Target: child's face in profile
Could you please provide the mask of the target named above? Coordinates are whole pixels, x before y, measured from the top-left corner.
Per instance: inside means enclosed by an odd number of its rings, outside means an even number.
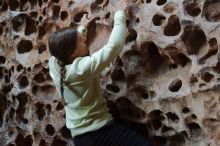
[[[86,38],[84,38],[81,36],[79,32],[77,32],[76,47],[72,54],[69,56],[69,60],[73,61],[74,59],[74,58],[78,57],[89,56],[89,51],[86,44]]]

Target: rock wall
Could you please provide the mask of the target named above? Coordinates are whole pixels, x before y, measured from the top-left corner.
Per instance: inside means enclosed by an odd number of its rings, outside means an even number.
[[[127,22],[127,34],[125,46],[116,60],[101,73],[101,84],[104,98],[106,98],[112,114],[132,126],[145,136],[150,138],[156,145],[181,146],[220,146],[220,56],[219,52],[220,32],[220,0],[133,0],[134,6],[130,7]],[[82,17],[88,15],[88,19],[96,17],[96,21],[89,26],[88,45],[92,53],[101,48],[107,41],[113,25],[114,10],[112,6],[116,0],[43,0],[0,0],[0,97],[0,146],[22,146],[26,145],[41,146],[67,146],[74,145],[69,132],[65,125],[65,115],[63,107],[63,99],[57,95],[56,89],[49,75],[48,64],[49,53],[47,41],[48,37],[51,32],[67,26],[75,27],[79,25]]]

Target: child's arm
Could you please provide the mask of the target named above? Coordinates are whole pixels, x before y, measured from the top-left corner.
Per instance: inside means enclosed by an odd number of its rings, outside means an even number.
[[[114,26],[110,36],[107,44],[102,48],[90,56],[80,57],[76,58],[70,68],[70,72],[69,76],[71,73],[71,69],[78,74],[80,74],[88,78],[88,77],[93,76],[99,75],[99,73],[113,61],[119,54],[123,47],[125,41],[126,27],[126,15],[124,10],[118,10],[120,11],[116,11],[114,17]]]

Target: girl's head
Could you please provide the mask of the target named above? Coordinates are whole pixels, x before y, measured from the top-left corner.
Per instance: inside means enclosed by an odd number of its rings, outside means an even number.
[[[66,27],[54,32],[53,32],[49,38],[48,42],[49,48],[50,53],[57,58],[60,63],[64,65],[69,64],[77,57],[80,57],[89,55],[89,51],[87,48],[86,43],[86,39],[80,35],[80,33],[75,29],[70,27]]]
[[[50,53],[57,58],[58,62],[57,62],[60,66],[60,88],[62,97],[64,96],[63,93],[64,92],[63,85],[64,81],[65,69],[64,65],[71,64],[76,57],[84,56],[88,56],[89,55],[89,51],[86,46],[86,39],[80,35],[80,33],[75,29],[70,27],[66,27],[57,31],[52,33],[52,34],[49,38],[48,42],[49,48]]]

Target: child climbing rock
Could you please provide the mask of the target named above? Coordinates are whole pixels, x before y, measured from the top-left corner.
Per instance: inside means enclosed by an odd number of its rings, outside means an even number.
[[[59,95],[63,97],[66,104],[64,107],[66,114],[66,125],[68,129],[70,129],[75,145],[76,146],[146,146],[150,146],[148,140],[129,127],[114,119],[110,113],[105,99],[102,97],[100,85],[99,73],[113,61],[118,55],[122,49],[125,41],[126,23],[126,14],[129,4],[128,0],[120,1],[116,4],[117,10],[114,15],[114,26],[107,44],[102,47],[101,49],[89,56],[89,51],[86,45],[87,27],[82,25],[76,29],[68,27],[61,29],[51,34],[48,41],[50,54],[52,55],[49,59],[49,68],[50,74],[57,89]]]

